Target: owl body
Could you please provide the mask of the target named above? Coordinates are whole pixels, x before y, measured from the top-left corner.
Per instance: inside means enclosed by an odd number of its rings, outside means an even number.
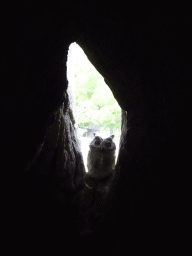
[[[115,156],[116,146],[113,140],[114,136],[115,135],[111,135],[111,136],[105,139],[99,136],[95,136],[91,142],[89,146],[90,148],[88,154],[87,161],[87,165],[88,171],[85,178],[86,184],[88,189],[92,194],[92,199],[91,206],[88,208],[90,212],[90,217],[88,223],[91,228],[91,230],[95,230],[99,225],[104,217],[105,211],[104,211],[107,200],[112,188],[113,182],[115,175]]]
[[[91,178],[99,180],[110,176],[113,172],[115,167],[115,156],[116,146],[113,140],[114,136],[115,135],[111,135],[110,137],[103,139],[103,138],[99,136],[95,136],[89,146],[90,148],[89,153],[88,151],[87,163],[88,173]]]

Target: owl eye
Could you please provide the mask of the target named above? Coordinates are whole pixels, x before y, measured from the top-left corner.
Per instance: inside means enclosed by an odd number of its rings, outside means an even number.
[[[96,146],[99,146],[100,145],[100,141],[96,140],[95,143]]]
[[[108,149],[109,148],[111,147],[111,143],[110,142],[106,142],[105,145]]]

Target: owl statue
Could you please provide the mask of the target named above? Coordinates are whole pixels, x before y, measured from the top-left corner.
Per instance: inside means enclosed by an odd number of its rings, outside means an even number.
[[[113,140],[114,136],[114,135],[109,136],[109,137],[104,139],[101,137],[94,134],[94,138],[91,142],[89,146],[89,150],[87,160],[88,175],[92,178],[96,180],[100,180],[104,179],[108,177],[113,173],[115,166],[115,156],[116,146]]]

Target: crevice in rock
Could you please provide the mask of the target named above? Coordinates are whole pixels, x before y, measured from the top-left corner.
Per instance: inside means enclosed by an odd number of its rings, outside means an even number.
[[[69,46],[67,66],[68,82],[68,94],[70,94],[70,102],[73,113],[74,123],[81,146],[85,167],[87,172],[87,155],[89,148],[89,144],[94,137],[93,133],[105,138],[114,133],[114,140],[116,144],[116,160],[119,152],[119,144],[121,132],[121,110],[110,89],[105,83],[103,78],[87,58],[81,47],[77,43],[73,43]]]
[[[118,163],[115,167],[112,163],[114,160],[115,155],[110,157],[107,165],[102,167],[102,164],[98,164],[100,169],[97,170],[98,175],[94,176],[97,178],[92,179],[90,176],[89,169],[85,168],[88,172],[85,175],[85,184],[75,197],[75,204],[79,205],[77,217],[77,225],[79,229],[80,234],[85,235],[89,234],[99,227],[104,219],[105,215],[105,206],[111,194],[111,192],[115,187],[118,181],[118,169],[119,171]],[[74,80],[75,74],[78,76],[75,69],[76,67],[76,63],[75,54],[79,54],[84,59],[80,59],[78,64],[84,61],[90,63],[84,56],[82,49],[76,44],[71,44],[69,48],[67,68],[68,68],[68,89],[67,89],[69,112],[70,119],[72,122],[70,126],[70,133],[75,135],[72,139],[73,143],[77,143],[80,147],[81,142],[81,150],[85,150],[82,144],[89,142],[88,146],[94,138],[95,130],[87,134],[90,129],[84,130],[85,138],[86,142],[83,139],[82,133],[80,138],[80,134],[76,107],[75,92],[76,94],[75,87],[76,85]],[[97,157],[98,161],[106,161],[112,151],[105,152],[103,160]],[[84,158],[84,164],[88,165],[87,164],[87,156],[88,150],[92,150],[87,148],[87,152],[82,151]],[[116,160],[119,152],[119,141],[117,138],[116,143]],[[75,155],[76,159],[76,163],[78,166],[79,156]],[[96,133],[95,137],[96,136],[102,136],[102,133]],[[86,70],[86,65],[84,64],[81,68]],[[78,170],[84,171],[82,165]],[[104,138],[110,136],[108,132],[108,136],[104,135],[103,139]],[[105,115],[101,110],[100,115]],[[107,144],[113,143],[113,139]],[[98,174],[102,172],[103,173],[101,177]],[[110,90],[106,89],[108,93],[111,93]],[[111,116],[114,120],[115,123],[115,116]],[[88,71],[84,71],[87,72],[87,77],[89,78]],[[88,86],[89,86],[88,82],[84,79]],[[96,80],[94,86],[97,87]],[[109,173],[109,169],[111,164],[111,169]],[[102,91],[100,91],[100,95],[102,95]],[[94,116],[94,109],[92,114]],[[76,150],[73,151],[77,154]],[[83,86],[82,90],[85,90]],[[111,137],[114,138],[113,134]],[[102,152],[101,158],[103,157]]]

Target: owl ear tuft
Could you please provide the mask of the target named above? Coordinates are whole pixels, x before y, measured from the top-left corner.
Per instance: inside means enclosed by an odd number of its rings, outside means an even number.
[[[96,133],[93,133],[94,137],[96,136]]]
[[[113,133],[110,137],[113,139],[115,135]]]

